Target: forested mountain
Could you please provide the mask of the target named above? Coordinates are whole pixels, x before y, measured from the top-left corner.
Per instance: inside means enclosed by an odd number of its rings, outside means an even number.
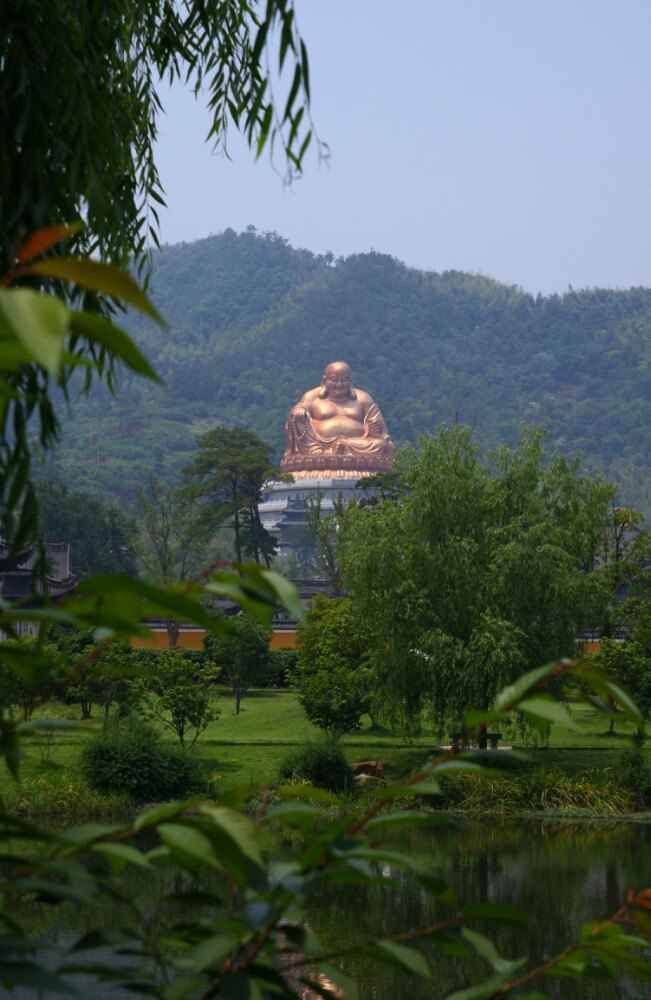
[[[486,278],[461,272],[429,273],[410,268],[389,256],[370,252],[335,261],[293,248],[277,234],[258,235],[251,228],[243,234],[228,231],[194,243],[166,246],[155,256],[152,280],[153,298],[170,325],[165,332],[131,316],[127,323],[166,382],[162,389],[125,375],[114,400],[104,390],[75,402],[64,422],[63,443],[46,470],[49,476],[110,496],[129,496],[151,470],[170,478],[190,460],[195,434],[217,423],[242,424],[273,443],[282,454],[286,412],[306,389],[316,385],[326,363],[343,359],[353,366],[358,384],[378,400],[396,444],[414,439],[444,420],[475,424],[479,438],[489,443],[514,442],[524,421],[544,424],[559,447],[583,451],[586,467],[621,483],[625,500],[651,510],[649,439],[649,344],[651,333],[651,289],[568,291],[565,295],[535,296]]]

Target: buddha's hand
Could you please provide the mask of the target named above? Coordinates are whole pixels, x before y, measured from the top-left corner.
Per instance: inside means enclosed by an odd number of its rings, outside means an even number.
[[[310,418],[306,408],[299,406],[297,406],[292,409],[291,414],[297,436],[300,438],[304,435]]]

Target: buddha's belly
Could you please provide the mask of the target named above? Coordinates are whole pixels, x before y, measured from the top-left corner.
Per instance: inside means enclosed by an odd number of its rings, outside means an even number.
[[[340,436],[352,438],[357,437],[362,437],[364,434],[364,427],[363,423],[345,415],[340,414],[329,418],[321,420],[317,420],[313,419],[313,428],[320,437],[330,440]]]

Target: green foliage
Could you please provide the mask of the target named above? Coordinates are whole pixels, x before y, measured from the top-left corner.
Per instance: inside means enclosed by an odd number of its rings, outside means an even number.
[[[226,525],[233,530],[235,556],[239,563],[244,555],[264,563],[268,568],[276,545],[275,541],[262,525],[259,513],[262,488],[266,481],[279,478],[280,474],[271,461],[271,446],[240,426],[232,429],[218,427],[197,437],[197,453],[192,464],[184,471],[191,494],[205,499],[204,515],[214,527]]]
[[[526,776],[510,776],[467,774],[456,777],[452,776],[442,782],[443,796],[441,804],[471,813],[513,814],[524,811],[559,814],[628,815],[641,805],[632,785],[626,780],[599,780],[588,774],[567,775],[557,770],[535,772]]]
[[[342,524],[342,553],[345,581],[366,628],[378,688],[385,694],[390,715],[409,730],[417,729],[425,706],[443,729],[447,723],[457,727],[468,707],[488,709],[499,689],[539,663],[573,653],[576,633],[601,610],[609,592],[598,573],[592,573],[595,540],[603,523],[608,489],[599,482],[579,476],[577,464],[559,455],[546,456],[541,435],[530,430],[516,449],[502,448],[489,464],[467,428],[456,426],[422,439],[419,451],[407,447],[397,458],[398,491],[395,498],[362,507],[349,506]]]
[[[154,159],[158,115],[161,111],[161,80],[181,79],[206,95],[211,117],[210,140],[223,148],[229,125],[241,131],[257,156],[268,141],[284,154],[288,171],[299,171],[310,131],[308,63],[291,4],[272,1],[259,19],[239,0],[232,0],[208,11],[196,0],[177,6],[157,0],[110,0],[101,6],[102,22],[98,32],[98,9],[93,0],[82,0],[74,9],[64,0],[53,0],[45,20],[38,0],[31,0],[3,11],[1,109],[0,200],[4,229],[0,243],[0,271],[5,271],[13,237],[84,214],[89,222],[85,232],[75,234],[77,252],[126,265],[133,253],[139,263],[158,227],[157,205],[165,203]],[[274,67],[288,56],[296,77],[296,87],[274,99],[269,82],[272,71],[265,59],[273,57]],[[13,98],[24,89],[31,97],[19,118],[8,111]],[[55,156],[57,169],[45,172],[41,168]],[[24,53],[40,51],[40,60],[27,59]],[[70,83],[83,78],[83,89]]]
[[[137,573],[134,549],[135,531],[135,521],[115,503],[107,504],[85,492],[48,482],[40,482],[38,489],[38,498],[40,521],[40,537],[47,542],[71,542],[71,567],[73,572],[83,575],[93,573],[120,573],[134,577]]]
[[[207,635],[204,641],[204,646],[208,659],[219,667],[220,680],[229,686],[235,698],[236,715],[240,712],[241,701],[250,687],[257,685],[266,676],[268,664],[270,631],[243,612],[229,619],[229,632],[221,638]]]
[[[163,486],[156,477],[150,476],[146,488],[138,491],[137,500],[140,534],[138,549],[139,559],[148,579],[159,584],[181,583],[209,566],[209,561],[206,550],[211,539],[212,532],[201,506],[187,491]]]
[[[100,389],[76,408],[75,420],[66,423],[63,447],[55,458],[52,472],[61,479],[74,474],[89,489],[102,495],[135,495],[141,468],[151,469],[170,482],[192,458],[195,428],[207,414],[227,426],[242,425],[272,443],[277,461],[285,446],[283,426],[289,409],[306,389],[317,384],[326,363],[341,357],[352,365],[358,385],[372,394],[385,415],[392,438],[401,445],[456,419],[475,426],[479,440],[489,448],[517,441],[523,422],[546,426],[558,448],[583,452],[586,468],[620,484],[625,504],[651,511],[651,477],[645,428],[650,424],[645,354],[651,323],[651,289],[594,289],[538,298],[486,278],[459,272],[426,273],[377,253],[356,255],[331,266],[322,258],[292,247],[278,235],[227,232],[204,240],[165,247],[153,258],[152,288],[155,301],[170,323],[170,335],[162,339],[135,317],[130,329],[164,378],[164,389],[127,375],[117,401]],[[97,431],[94,446],[88,445],[88,425]]]
[[[36,637],[27,636],[16,639],[10,639],[0,645],[0,704],[8,711],[19,710],[24,721],[30,720],[34,708],[39,702],[47,700],[65,688],[68,674],[68,668],[59,655],[57,648],[53,644],[40,642]]]
[[[38,822],[48,818],[69,824],[74,820],[83,821],[91,815],[95,820],[110,819],[122,819],[133,810],[133,799],[125,793],[115,792],[104,794],[90,788],[88,784],[77,776],[73,777],[52,770],[37,777],[23,780],[11,793],[6,804],[8,812],[13,816]]]
[[[308,496],[305,505],[305,517],[312,537],[317,569],[324,574],[335,596],[341,596],[344,592],[344,586],[339,555],[339,538],[338,523],[343,514],[344,504],[341,494],[334,500],[332,511],[326,514],[322,507],[322,495],[318,491],[315,496]]]
[[[622,787],[630,790],[637,798],[639,806],[643,807],[651,804],[651,771],[648,766],[643,753],[643,738],[640,733],[633,737],[631,746],[626,748],[621,754],[617,769],[618,780]]]
[[[139,705],[141,694],[140,684],[134,682],[132,678],[139,673],[138,656],[135,651],[118,644],[112,644],[87,663],[83,663],[72,670],[73,683],[68,686],[66,692],[66,701],[80,703],[82,710],[82,718],[91,717],[93,704],[100,706],[103,712],[104,720],[107,721],[112,707],[117,704],[119,713],[122,717],[130,712],[135,712]]]
[[[102,794],[127,796],[136,803],[163,801],[187,796],[200,787],[200,773],[197,760],[182,748],[166,746],[154,731],[132,715],[124,720],[106,727],[101,734],[83,748],[81,761],[83,774],[91,788]]]
[[[282,760],[279,771],[280,781],[300,781],[335,792],[345,791],[351,783],[351,771],[342,748],[338,741],[324,740],[290,750]]]
[[[44,18],[41,0],[27,0],[2,11],[0,103],[0,275],[4,285],[21,278],[21,288],[0,289],[0,338],[3,342],[3,363],[0,381],[0,523],[9,519],[18,545],[36,528],[37,509],[31,479],[31,446],[25,432],[32,415],[40,446],[50,448],[59,436],[59,420],[51,393],[53,379],[68,393],[81,366],[87,391],[95,374],[113,390],[118,365],[154,378],[150,365],[127,335],[107,319],[120,303],[130,303],[157,319],[158,313],[126,272],[114,268],[134,263],[139,275],[147,268],[148,246],[158,243],[158,205],[165,205],[154,156],[163,81],[182,80],[208,97],[212,142],[224,149],[229,125],[241,131],[257,157],[265,147],[280,153],[288,176],[301,172],[304,156],[313,139],[322,156],[328,149],[318,140],[309,114],[309,62],[290,1],[271,0],[260,15],[242,0],[231,0],[207,10],[203,0],[190,0],[180,6],[161,0],[111,0],[99,7],[95,0],[82,0],[73,8],[64,0],[54,0]],[[50,256],[33,263],[65,239],[73,255],[66,259]],[[53,279],[56,297],[38,294],[41,276]],[[24,92],[30,95],[18,117],[10,109]],[[291,84],[276,73],[291,64],[294,70]],[[72,300],[78,308],[71,312],[64,303]]]
[[[298,663],[298,651],[293,649],[268,650],[266,673],[259,681],[261,687],[288,687],[297,673]]]
[[[368,689],[372,682],[371,673],[367,666],[366,631],[354,603],[346,598],[330,599],[318,594],[309,604],[304,623],[298,629],[298,669],[293,681],[308,720],[333,738],[358,728],[361,716],[367,709],[369,704]]]
[[[176,734],[182,746],[188,745],[192,747],[210,723],[218,718],[220,712],[213,704],[215,683],[220,673],[219,667],[209,662],[191,664],[181,650],[176,649],[159,653],[154,667],[143,682],[144,713],[146,717],[157,720]]]

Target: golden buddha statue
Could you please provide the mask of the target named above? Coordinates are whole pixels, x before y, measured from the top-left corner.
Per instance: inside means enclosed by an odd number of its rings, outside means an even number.
[[[351,368],[344,362],[333,362],[326,367],[321,385],[308,391],[290,411],[286,425],[287,447],[281,466],[283,472],[292,474],[297,478],[333,477],[338,478],[359,478],[391,470],[395,447],[389,436],[380,409],[368,393],[353,388]]]

